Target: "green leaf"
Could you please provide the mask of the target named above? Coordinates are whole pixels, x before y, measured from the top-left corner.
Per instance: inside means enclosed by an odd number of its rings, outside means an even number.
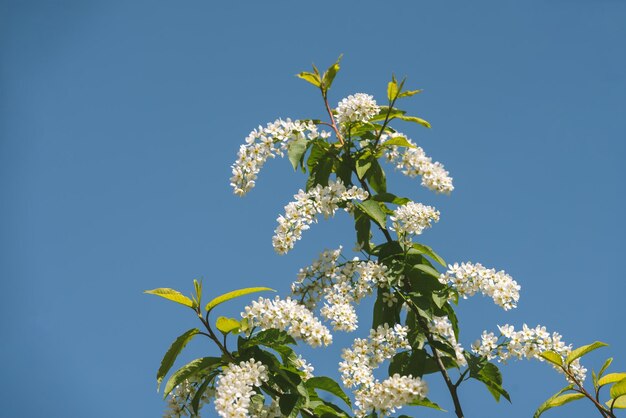
[[[401,115],[396,117],[398,118],[405,121],[417,123],[427,128],[431,128],[431,124],[427,121],[421,118],[412,116]]]
[[[361,157],[356,161],[356,169],[357,175],[359,179],[363,179],[368,170],[371,168],[372,164],[372,159],[371,154],[367,153]]]
[[[394,76],[394,78],[388,83],[387,90],[387,96],[389,101],[391,101],[395,100],[398,95],[398,86]]]
[[[427,398],[424,398],[420,399],[416,399],[410,402],[408,405],[413,406],[419,406],[431,408],[444,412],[448,412],[447,411],[443,409],[437,404],[431,401]]]
[[[433,251],[431,247],[418,243],[414,243],[409,251],[409,253],[415,252],[419,254],[424,254],[428,256],[444,267],[448,266],[447,265],[443,258]]]
[[[618,382],[626,378],[626,373],[611,373],[604,376],[598,380],[598,386],[601,387],[605,385],[613,383]]]
[[[389,139],[382,144],[384,146],[399,146],[412,148],[416,148],[416,145],[413,144],[409,142],[407,138],[398,136]]]
[[[198,414],[200,401],[206,390],[206,389],[211,382],[213,378],[207,378],[198,388],[191,402],[191,405],[192,409],[197,416]]]
[[[335,63],[329,67],[326,71],[323,76],[323,87],[325,92],[329,90],[336,75],[340,69],[340,65],[339,64],[344,54],[341,54]]]
[[[215,357],[205,357],[194,360],[181,368],[174,373],[167,382],[164,391],[164,398],[178,385],[186,379],[194,375],[199,372],[209,369],[212,369],[218,367],[222,364],[222,359]]]
[[[370,250],[371,222],[369,217],[363,211],[358,208],[354,211],[355,221],[355,228],[357,235],[357,242],[364,250],[368,251]]]
[[[321,87],[321,81],[319,75],[313,73],[307,72],[302,72],[296,75],[296,76],[307,81],[317,87]]]
[[[331,378],[324,376],[318,376],[308,379],[305,383],[306,387],[322,390],[330,393],[338,397],[344,401],[348,406],[352,406],[351,405],[350,399],[341,388],[341,386]]]
[[[268,329],[260,332],[256,334],[243,344],[243,347],[251,347],[259,345],[263,345],[268,347],[273,348],[287,344],[296,344],[296,342],[293,337],[292,337],[284,331],[276,329]]]
[[[384,229],[386,229],[386,216],[377,202],[373,200],[369,199],[362,202],[357,203],[357,206],[373,220],[380,226]]]
[[[239,329],[241,325],[239,321],[233,318],[229,318],[221,316],[216,319],[216,328],[225,335],[231,332]]]
[[[601,347],[608,346],[608,344],[601,342],[597,341],[588,345],[582,346],[576,349],[571,351],[567,357],[565,363],[568,366],[576,359],[585,355],[592,351],[597,349]]]
[[[626,378],[624,378],[613,385],[610,389],[610,394],[611,398],[616,399],[622,396],[626,395]]]
[[[487,362],[470,370],[470,376],[484,383],[489,391],[493,396],[496,401],[500,401],[500,396],[503,396],[510,402],[509,394],[502,388],[502,379],[500,371],[496,365]]]
[[[622,397],[615,399],[610,399],[610,400],[606,402],[606,404],[609,408],[626,409],[626,397],[622,396]]]
[[[563,365],[563,361],[562,356],[554,351],[550,350],[548,350],[540,354],[540,356],[549,362],[557,366],[562,367]]]
[[[573,385],[569,385],[561,390],[551,397],[544,402],[536,411],[533,416],[533,418],[537,418],[544,412],[552,408],[557,407],[584,397],[584,394],[576,393],[562,394],[569,390],[573,389]]]
[[[173,289],[167,288],[158,288],[156,289],[143,291],[145,292],[143,293],[156,295],[175,302],[188,307],[193,308],[194,304],[192,300],[181,293]]]
[[[371,159],[371,168],[367,171],[366,176],[367,181],[369,182],[373,190],[377,193],[386,193],[386,176],[384,172],[377,159]]]
[[[282,414],[286,416],[291,416],[292,412],[295,412],[294,409],[297,411],[296,406],[299,402],[301,400],[301,396],[297,394],[284,394],[280,396],[279,402],[279,406]]]
[[[177,338],[171,345],[167,351],[161,362],[161,364],[157,373],[157,391],[163,379],[167,374],[173,365],[178,355],[191,339],[200,332],[199,329],[193,329],[189,330]]]
[[[306,138],[302,137],[289,143],[288,148],[288,157],[295,171],[302,160],[302,158],[307,148],[307,142]]]
[[[417,90],[407,91],[401,92],[398,96],[398,98],[401,98],[413,96],[413,95],[421,93],[424,90],[419,90],[419,89]]]
[[[398,197],[390,193],[382,193],[372,196],[372,199],[379,202],[386,202],[398,205],[402,205],[407,203],[411,200],[410,199],[402,197]]]
[[[603,365],[600,370],[598,374],[598,377],[601,377],[607,369],[611,364],[613,360],[613,358],[608,358]]]
[[[219,296],[215,298],[208,303],[205,308],[206,311],[210,311],[217,306],[223,303],[232,299],[240,297],[249,294],[264,291],[276,291],[270,288],[264,287],[253,287],[251,288],[246,288],[232,291]]]
[[[438,279],[441,275],[437,270],[430,266],[425,264],[417,264],[412,267],[414,268],[420,270]]]

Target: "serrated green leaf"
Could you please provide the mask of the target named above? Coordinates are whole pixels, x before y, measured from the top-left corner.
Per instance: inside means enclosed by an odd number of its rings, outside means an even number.
[[[413,144],[409,142],[407,138],[403,137],[396,136],[385,141],[382,145],[386,147],[387,146],[399,146],[411,148],[416,148],[416,145]]]
[[[601,377],[598,381],[598,386],[601,387],[605,385],[621,381],[621,380],[626,379],[626,373],[611,373]]]
[[[611,364],[613,360],[613,358],[608,358],[604,363],[600,370],[598,374],[598,377],[601,377],[607,369]]]
[[[158,288],[156,289],[143,291],[145,292],[143,293],[156,295],[175,302],[188,307],[193,308],[194,304],[192,300],[181,293],[173,289],[167,288]]]
[[[432,408],[443,412],[447,412],[447,411],[443,409],[437,404],[431,401],[427,398],[423,398],[421,399],[417,399],[412,401],[407,405],[414,406],[418,406]]]
[[[307,142],[306,138],[302,137],[289,143],[287,152],[289,160],[291,163],[295,171],[302,160],[302,158],[307,148]]]
[[[413,267],[426,273],[438,279],[441,275],[437,270],[432,267],[428,265],[422,264],[417,264],[413,266]]]
[[[166,398],[172,390],[186,379],[194,375],[199,372],[218,367],[222,364],[222,359],[215,357],[204,357],[192,361],[175,372],[166,383],[164,394],[164,398]]]
[[[425,254],[444,267],[448,266],[447,265],[444,259],[434,252],[431,247],[418,243],[414,243],[409,250],[409,253],[415,252],[419,254]]]
[[[301,399],[301,396],[297,394],[284,394],[280,396],[279,402],[279,406],[282,414],[286,416],[291,416],[293,412],[297,412],[297,405]]]
[[[356,169],[357,175],[359,179],[363,179],[368,170],[371,168],[372,164],[372,159],[371,154],[368,154],[364,155],[356,161]]]
[[[366,178],[369,183],[374,191],[379,194],[386,193],[386,176],[384,171],[380,165],[377,159],[372,159],[370,168],[366,174]]]
[[[373,200],[380,202],[386,202],[398,205],[403,205],[409,202],[411,200],[410,199],[402,197],[398,197],[390,193],[381,193],[373,196],[372,197]]]
[[[412,116],[401,115],[396,117],[398,118],[405,121],[417,123],[427,128],[431,128],[431,124],[427,121],[421,118]]]
[[[592,351],[597,349],[601,347],[608,346],[608,344],[598,341],[594,342],[594,343],[580,347],[571,351],[569,355],[566,358],[565,364],[569,366],[574,360],[587,354]]]
[[[401,98],[413,96],[413,95],[421,93],[424,90],[421,90],[417,89],[419,90],[414,90],[401,92],[398,96],[398,98]]]
[[[220,304],[235,298],[237,298],[248,294],[265,291],[276,291],[270,288],[264,287],[253,287],[251,288],[247,288],[235,290],[224,294],[217,297],[212,300],[206,305],[205,310],[210,311],[214,308]]]
[[[377,202],[373,200],[369,199],[362,202],[357,203],[357,206],[381,227],[386,229],[386,216]]]
[[[239,321],[233,318],[229,318],[221,316],[216,319],[216,328],[225,335],[231,332],[239,329],[241,325]]]
[[[574,385],[570,385],[558,392],[543,403],[537,410],[534,414],[532,418],[537,418],[544,412],[552,408],[557,407],[584,397],[584,395],[580,393],[576,393],[562,394],[565,392],[572,389]]]
[[[312,73],[308,72],[302,72],[296,75],[296,76],[302,79],[303,79],[317,87],[321,87],[321,81],[319,75],[317,74]]]
[[[540,356],[549,362],[555,365],[560,367],[563,365],[563,361],[562,356],[554,351],[550,350],[548,350],[541,353],[540,352]]]
[[[350,399],[341,388],[341,386],[331,378],[324,376],[317,376],[311,378],[307,380],[305,384],[307,387],[322,390],[330,393],[338,397],[344,401],[348,406],[351,406],[351,402]]]
[[[609,408],[620,409],[626,409],[626,396],[622,396],[622,397],[615,399],[611,399],[605,403]]]
[[[158,390],[163,379],[169,371],[182,350],[192,338],[200,332],[199,329],[194,328],[179,336],[171,345],[162,359],[157,375],[157,390]]]
[[[610,394],[611,398],[616,399],[622,396],[626,395],[626,378],[625,378],[621,380],[620,380],[612,386],[611,386],[610,390]]]

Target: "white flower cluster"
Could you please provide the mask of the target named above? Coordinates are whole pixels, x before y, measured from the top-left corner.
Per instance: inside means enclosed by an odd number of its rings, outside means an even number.
[[[323,296],[325,303],[321,310],[321,315],[331,322],[335,330],[346,331],[354,331],[357,327],[358,320],[354,304],[370,294],[375,286],[388,287],[392,280],[388,275],[386,266],[373,261],[364,261],[357,258],[338,265],[338,260],[341,255],[341,247],[336,250],[325,250],[311,266],[300,270],[297,280],[292,284],[292,293],[300,298],[309,309],[314,309]]]
[[[431,227],[433,221],[438,222],[440,218],[440,212],[433,207],[414,202],[409,202],[394,210],[393,214],[390,218],[392,222],[392,230],[396,231],[399,237],[409,243],[411,235],[420,235],[424,229]]]
[[[339,125],[343,125],[347,123],[362,122],[367,122],[374,116],[379,113],[380,109],[371,95],[360,93],[356,93],[345,98],[340,101],[336,110],[336,121]]]
[[[162,417],[166,418],[194,417],[197,415],[192,415],[191,408],[188,403],[194,398],[199,382],[186,379],[174,388],[168,397],[167,402],[167,409]],[[211,388],[207,388],[201,397],[198,409],[201,409],[203,405],[209,402],[215,395],[215,390]]]
[[[239,365],[233,364],[229,365],[218,378],[216,388],[215,408],[219,416],[227,418],[249,418],[250,399],[254,393],[253,387],[258,387],[268,380],[268,374],[264,365],[252,359],[247,362],[242,361]]]
[[[513,326],[508,325],[498,326],[501,334],[499,338],[493,333],[483,332],[481,338],[472,345],[473,352],[490,360],[495,359],[501,362],[505,362],[511,358],[518,359],[522,358],[544,360],[540,354],[548,350],[556,351],[564,360],[572,349],[571,345],[566,345],[561,340],[562,336],[555,332],[551,334],[542,326],[531,328],[524,324],[522,330],[516,332]],[[569,370],[579,382],[584,382],[587,370],[580,363],[578,358],[569,365]],[[563,371],[555,366],[556,371]]]
[[[358,417],[362,417],[372,410],[378,411],[381,417],[393,413],[404,405],[417,398],[423,398],[427,392],[427,384],[418,377],[395,375],[381,382],[374,377],[373,370],[379,366],[382,362],[394,356],[400,350],[410,348],[407,338],[408,328],[397,324],[392,329],[386,324],[371,330],[368,339],[356,338],[351,349],[344,349],[341,357],[345,360],[339,364],[343,383],[347,387],[354,387],[355,403],[359,409],[356,412]]]
[[[251,132],[246,139],[244,144],[240,146],[237,160],[232,166],[232,176],[230,181],[236,195],[243,196],[254,187],[258,173],[268,158],[273,158],[277,155],[282,157],[290,142],[294,140],[303,138],[314,139],[319,137],[328,138],[331,133],[324,131],[319,131],[316,125],[309,121],[295,121],[278,119],[266,125],[265,129],[261,126]]]
[[[520,285],[509,275],[502,271],[495,272],[495,269],[487,269],[479,263],[474,264],[469,262],[460,264],[449,265],[446,273],[441,275],[439,281],[443,284],[449,285],[457,290],[462,297],[466,298],[480,292],[484,295],[491,297],[497,305],[501,306],[505,310],[516,308],[519,296]]]
[[[399,146],[390,146],[385,154],[386,158],[390,163],[395,164],[396,169],[400,170],[404,174],[413,178],[417,176],[422,176],[422,185],[437,193],[450,194],[454,189],[452,179],[441,163],[437,162],[433,162],[431,158],[427,156],[423,149],[415,144],[403,134],[399,133],[394,133],[389,135],[385,134],[381,135],[382,142],[395,137],[402,137],[416,147],[406,148],[402,153]]]
[[[276,252],[283,255],[293,248],[295,242],[301,238],[302,231],[308,229],[310,224],[316,221],[316,216],[321,213],[326,218],[334,215],[340,204],[354,200],[366,200],[369,194],[364,190],[355,186],[348,189],[341,180],[331,181],[325,186],[318,185],[307,192],[301,190],[294,196],[295,201],[289,203],[285,208],[285,216],[281,215],[277,218],[278,223],[273,240],[273,245]]]
[[[315,376],[313,375],[314,367],[309,363],[308,363],[300,354],[295,360],[294,362],[296,367],[301,370],[304,374],[303,379],[305,381]]]
[[[429,330],[438,341],[450,344],[455,350],[455,357],[456,361],[459,366],[467,366],[467,361],[464,355],[464,350],[460,343],[457,340],[453,329],[452,324],[447,316],[440,317],[434,316],[432,320],[428,324]]]
[[[248,320],[251,327],[259,327],[264,330],[267,329],[278,329],[286,332],[294,338],[301,339],[310,345],[314,347],[322,345],[329,345],[332,341],[332,336],[327,328],[303,305],[298,303],[290,298],[282,300],[277,296],[274,300],[267,299],[262,297],[245,308],[245,312],[241,313],[242,317]]]

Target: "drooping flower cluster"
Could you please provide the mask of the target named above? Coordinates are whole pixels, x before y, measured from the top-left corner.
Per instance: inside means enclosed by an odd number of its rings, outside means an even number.
[[[392,222],[392,230],[396,231],[399,237],[406,242],[410,242],[410,235],[420,235],[424,229],[431,227],[432,222],[438,222],[441,214],[433,207],[413,202],[409,202],[395,209],[393,214],[390,218]]]
[[[356,93],[345,98],[340,101],[336,110],[336,121],[339,125],[343,125],[347,123],[362,122],[367,122],[381,110],[372,96],[364,93]]]
[[[464,350],[460,343],[457,340],[453,329],[452,324],[447,316],[440,317],[434,316],[432,320],[428,324],[429,330],[437,341],[449,343],[455,350],[455,360],[459,366],[467,366],[467,361],[464,355]]]
[[[327,328],[303,305],[298,303],[290,298],[282,300],[277,296],[274,300],[264,298],[260,298],[245,308],[245,312],[242,313],[242,317],[247,319],[252,327],[259,327],[264,330],[267,329],[278,329],[286,332],[294,338],[301,339],[310,345],[316,347],[322,345],[329,345],[332,341],[332,336]]]
[[[195,380],[185,379],[171,391],[167,399],[167,409],[162,417],[166,418],[196,417],[191,413],[190,401],[194,398],[199,382]],[[209,403],[215,394],[215,390],[211,388],[207,388],[201,397],[198,408],[201,409],[204,404]]]
[[[321,315],[331,322],[335,330],[348,331],[354,331],[357,327],[358,319],[353,305],[365,297],[371,294],[376,285],[385,288],[392,283],[401,283],[388,276],[388,269],[385,265],[372,261],[361,260],[357,258],[340,264],[338,260],[341,255],[341,247],[336,250],[325,250],[311,266],[301,269],[296,280],[292,285],[292,293],[300,298],[309,309],[315,309],[320,300],[324,298],[324,304],[321,310]]]
[[[266,127],[260,126],[249,134],[244,144],[240,146],[237,160],[232,166],[232,176],[230,181],[236,195],[243,196],[254,187],[258,173],[267,160],[278,155],[282,157],[290,142],[298,139],[307,138],[311,140],[317,138],[328,138],[331,133],[324,131],[319,131],[316,125],[309,121],[296,121],[277,119],[276,121],[268,123]]]
[[[431,158],[427,156],[423,149],[415,144],[403,134],[399,133],[381,134],[381,142],[397,137],[405,138],[414,147],[406,147],[402,153],[399,146],[389,146],[385,154],[386,159],[405,175],[413,178],[418,176],[422,177],[422,185],[437,193],[450,194],[454,189],[452,179],[441,163],[437,162],[433,162]]]
[[[501,336],[497,336],[492,332],[483,331],[481,338],[472,345],[472,349],[475,353],[488,359],[496,359],[500,362],[505,362],[511,358],[518,359],[522,358],[544,360],[540,354],[550,349],[565,359],[572,349],[571,345],[567,345],[561,340],[562,336],[554,331],[551,335],[542,325],[531,328],[524,324],[521,331],[515,331],[514,326],[508,325],[498,326]],[[569,365],[569,370],[579,382],[584,382],[587,370],[580,363],[578,358]],[[556,370],[563,373],[561,369],[555,366]]]
[[[382,417],[393,413],[404,405],[414,400],[423,398],[427,392],[427,384],[418,377],[395,375],[381,382],[374,377],[373,370],[379,366],[382,362],[394,356],[399,350],[411,348],[407,338],[408,328],[397,324],[392,329],[386,324],[371,330],[368,339],[355,339],[351,349],[344,349],[341,357],[345,360],[339,364],[343,382],[346,387],[353,387],[357,406],[357,416],[365,416],[369,411],[376,410]]]
[[[340,205],[353,200],[366,200],[369,194],[364,190],[355,186],[348,189],[341,180],[330,180],[327,186],[318,185],[307,192],[301,190],[294,196],[295,201],[289,203],[285,208],[285,216],[281,215],[277,218],[278,223],[273,240],[273,245],[276,252],[283,255],[293,248],[295,242],[301,238],[302,231],[308,229],[311,223],[316,222],[316,215],[321,214],[326,218],[333,216]]]
[[[262,363],[252,359],[246,362],[243,361],[238,364],[230,364],[218,378],[216,388],[215,408],[219,416],[227,418],[249,418],[250,397],[255,393],[252,387],[258,387],[268,380],[268,376],[266,368]]]
[[[520,287],[512,277],[503,271],[496,272],[495,269],[487,269],[479,263],[467,263],[449,265],[446,273],[441,275],[439,281],[443,284],[449,285],[457,290],[462,297],[466,298],[480,292],[484,295],[491,297],[497,305],[501,306],[505,310],[516,308],[519,297],[519,293]]]

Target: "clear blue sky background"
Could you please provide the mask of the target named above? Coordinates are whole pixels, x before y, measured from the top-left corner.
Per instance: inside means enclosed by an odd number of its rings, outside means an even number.
[[[523,287],[519,309],[506,313],[481,296],[461,303],[462,341],[467,346],[485,329],[494,329],[497,323],[544,324],[576,345],[602,340],[612,345],[584,363],[597,369],[606,356],[615,356],[616,371],[626,371],[626,336],[623,326],[625,282],[624,274],[626,119],[626,2],[619,0],[429,1],[372,2],[368,1],[268,2],[152,1],[0,1],[0,292],[2,417],[157,417],[165,407],[155,389],[155,373],[162,355],[174,337],[195,325],[192,313],[141,292],[166,285],[190,292],[193,278],[203,278],[208,295],[252,285],[270,285],[285,294],[297,271],[325,248],[354,245],[353,229],[346,215],[314,226],[287,257],[275,255],[270,244],[276,217],[305,179],[293,173],[287,160],[271,161],[261,175],[257,189],[243,199],[233,196],[227,180],[239,145],[251,129],[279,117],[320,117],[323,110],[315,89],[293,76],[314,62],[324,67],[344,52],[343,68],[331,93],[333,103],[353,92],[368,92],[382,101],[390,73],[409,76],[409,86],[426,90],[407,104],[407,110],[433,122],[432,130],[409,126],[401,127],[454,175],[456,190],[450,197],[435,196],[419,186],[419,182],[389,173],[392,190],[440,208],[443,220],[422,237],[450,262],[472,260],[510,272]],[[479,383],[470,383],[460,391],[468,417],[528,417],[542,401],[563,385],[563,379],[543,363],[513,363],[502,370],[514,404],[496,403]],[[338,336],[332,349],[304,351],[320,374],[335,375],[339,352],[354,336]],[[583,404],[548,412],[551,417],[593,417],[593,409]],[[452,410],[437,376],[430,376],[431,398]],[[190,345],[186,360],[214,351],[200,339]],[[221,313],[236,314],[244,301],[227,306]],[[438,418],[442,413],[422,409],[417,416]],[[210,407],[203,416],[216,415]]]

